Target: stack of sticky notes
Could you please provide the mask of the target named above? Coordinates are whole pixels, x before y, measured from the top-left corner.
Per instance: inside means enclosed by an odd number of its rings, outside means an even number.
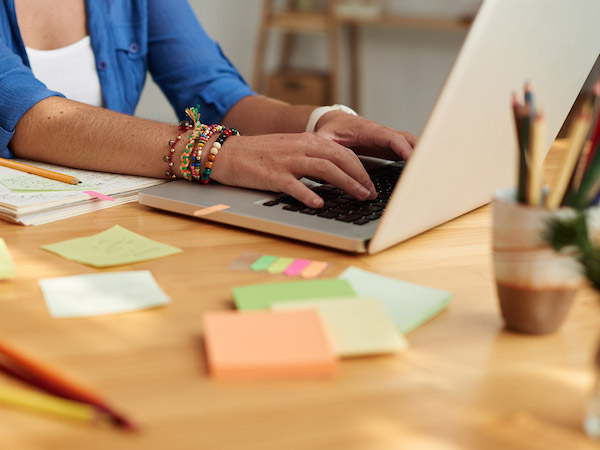
[[[229,378],[250,376],[263,377],[329,373],[338,358],[391,353],[395,353],[408,346],[402,333],[411,330],[437,313],[447,304],[450,298],[449,292],[406,283],[354,268],[350,268],[337,279],[325,279],[251,285],[235,287],[232,292],[237,311],[206,314],[204,328],[210,374],[216,377]],[[323,364],[323,358],[328,353],[331,365]],[[298,339],[307,344],[299,347]]]
[[[214,312],[206,314],[203,319],[207,356],[210,363],[209,368],[211,375],[220,378],[235,378],[248,377],[273,378],[287,376],[312,376],[333,374],[336,368],[336,359],[317,312],[312,310],[273,313],[263,311],[255,311],[246,313],[226,312]]]

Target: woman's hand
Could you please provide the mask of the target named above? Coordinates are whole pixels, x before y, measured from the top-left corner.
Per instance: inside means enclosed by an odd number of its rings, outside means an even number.
[[[395,160],[400,158],[405,160],[409,159],[418,140],[413,134],[406,132],[400,132],[373,122],[361,117],[352,115],[339,111],[331,111],[322,116],[317,125],[316,131],[317,135],[351,149],[360,155],[373,156],[386,159]]]
[[[353,151],[334,141],[318,134],[306,133],[292,133],[288,134],[273,134],[258,136],[231,136],[223,146],[210,176],[222,184],[287,193],[311,208],[321,208],[325,202],[298,179],[305,177],[317,178],[340,188],[359,200],[373,199],[377,196],[375,188],[361,162]]]

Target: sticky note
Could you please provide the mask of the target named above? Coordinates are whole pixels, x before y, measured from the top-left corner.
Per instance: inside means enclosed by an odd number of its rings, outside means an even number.
[[[114,203],[115,199],[111,197],[101,193],[94,191],[93,191],[90,190],[82,192],[91,196],[92,197],[97,198],[101,200],[112,201],[113,201]]]
[[[359,297],[372,297],[378,299],[384,307],[399,331],[407,333],[427,321],[447,306],[451,298],[451,293],[447,291],[404,282],[397,279],[387,277],[353,267],[350,267],[340,275],[339,279],[348,281]]]
[[[316,310],[279,312],[259,311],[241,313],[234,311],[213,312],[203,315],[203,328],[209,371],[212,376],[223,379],[244,378],[266,378],[333,375],[336,369],[336,359],[320,318]]]
[[[11,279],[15,277],[15,271],[13,262],[11,256],[4,240],[0,237],[0,280],[7,279]]]
[[[341,357],[348,357],[390,353],[395,353],[407,347],[407,343],[404,337],[395,327],[383,306],[378,300],[366,298],[343,298],[334,300],[315,300],[299,302],[274,303],[270,308],[275,311],[315,309],[319,313],[331,340],[335,353]]]
[[[281,274],[294,262],[294,258],[282,257],[278,257],[266,270],[271,274]]]
[[[263,255],[255,261],[251,266],[252,271],[263,271],[268,269],[268,267],[276,261],[278,257],[273,255]]]
[[[82,317],[121,313],[160,306],[169,302],[169,298],[161,289],[149,271],[128,271],[124,272],[113,272],[44,279],[38,280],[50,315],[55,318]]]
[[[94,236],[73,239],[54,244],[43,246],[42,248],[71,260],[97,267],[106,267],[132,263],[169,256],[181,252],[180,249],[154,241],[126,229],[116,224],[111,228]]]
[[[323,272],[329,267],[329,263],[322,261],[311,261],[311,263],[301,271],[300,276],[304,279],[311,279],[316,278],[323,274]]]
[[[236,306],[239,310],[255,310],[268,309],[272,303],[297,300],[302,300],[343,297],[352,297],[357,296],[347,280],[333,279],[317,279],[310,280],[276,283],[271,283],[250,285],[234,287],[232,292]]]
[[[292,276],[299,275],[302,271],[304,269],[310,264],[310,260],[302,259],[297,259],[293,261],[293,263],[283,272],[287,276]]]

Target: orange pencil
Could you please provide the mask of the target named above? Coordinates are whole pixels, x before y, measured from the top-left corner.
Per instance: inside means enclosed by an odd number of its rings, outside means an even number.
[[[73,381],[68,379],[54,370],[12,348],[6,344],[0,341],[0,355],[2,355],[9,361],[12,366],[16,366],[16,370],[5,370],[6,373],[14,372],[15,375],[21,374],[20,378],[27,381],[31,384],[41,388],[52,393],[95,406],[102,411],[110,415],[114,424],[134,432],[138,428],[127,419],[109,406],[101,397],[94,393],[88,388],[84,387]]]
[[[0,166],[4,166],[13,169],[44,177],[65,183],[75,185],[81,183],[78,179],[72,176],[63,174],[33,166],[12,160],[8,159],[0,158]]]

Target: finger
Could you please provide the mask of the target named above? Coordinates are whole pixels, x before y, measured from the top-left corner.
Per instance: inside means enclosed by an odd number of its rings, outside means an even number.
[[[354,178],[344,171],[330,160],[321,158],[309,158],[300,162],[300,168],[302,176],[316,177],[343,190],[358,200],[364,200],[371,199],[376,197],[375,188],[372,190],[368,189]]]
[[[324,203],[324,200],[310,189],[302,182],[290,175],[280,178],[276,186],[276,191],[280,191],[292,196],[310,208],[318,209],[323,207]]]
[[[393,150],[398,155],[407,160],[411,155],[413,151],[413,147],[409,141],[410,138],[414,143],[414,136],[410,135],[408,137],[404,134],[390,128],[385,127],[381,127],[377,132],[371,133],[365,138],[371,139],[370,145],[375,146],[384,149],[388,148]],[[365,146],[370,144],[365,143],[361,143]]]
[[[371,197],[375,199],[376,193],[376,189],[364,167],[354,152],[341,145],[329,140],[322,139],[319,147],[310,147],[305,150],[305,154],[310,157],[320,160],[324,160],[332,162],[336,166],[344,173],[348,175],[356,181],[371,193]],[[322,170],[326,170],[329,166],[325,166]],[[314,161],[312,163],[322,164]]]

